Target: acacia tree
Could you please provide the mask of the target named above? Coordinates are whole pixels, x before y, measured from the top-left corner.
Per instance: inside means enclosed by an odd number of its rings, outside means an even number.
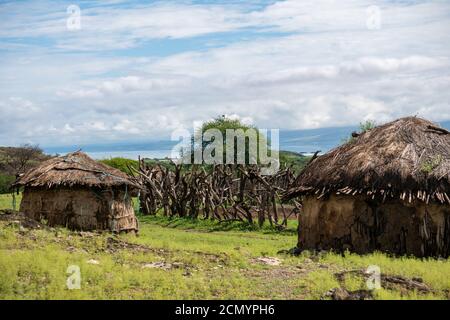
[[[19,147],[15,148],[8,148],[4,149],[3,154],[3,158],[1,162],[3,167],[2,169],[9,174],[18,177],[22,173],[26,171],[31,168],[46,157],[43,153],[42,149],[37,145],[24,144]]]
[[[191,150],[193,151],[190,155],[192,164],[194,161],[194,152],[200,150],[202,153],[213,142],[206,137],[207,130],[217,130],[223,136],[223,146],[222,150],[223,154],[223,163],[226,163],[226,157],[227,143],[229,142],[226,138],[227,130],[236,131],[240,130],[244,135],[248,132],[254,133],[255,141],[253,141],[256,145],[256,151],[259,151],[260,143],[267,144],[266,138],[258,130],[255,126],[245,124],[237,119],[232,119],[223,115],[206,122],[195,132],[191,139]],[[250,148],[251,140],[247,135],[243,143],[245,146],[243,157],[245,164],[250,164],[251,162]],[[237,163],[238,153],[238,143],[237,138],[234,138],[234,146],[233,151],[234,163]],[[200,139],[201,137],[202,144],[199,146],[194,144],[194,140]],[[256,161],[259,162],[258,156],[257,157]]]

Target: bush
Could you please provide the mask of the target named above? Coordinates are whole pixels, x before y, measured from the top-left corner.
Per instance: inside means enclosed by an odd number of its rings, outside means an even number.
[[[364,133],[377,127],[377,123],[376,122],[371,120],[368,120],[364,122],[360,122],[359,128],[359,132],[355,132],[348,138],[346,138],[342,139],[342,143],[347,143],[355,141],[355,137],[352,135],[356,133],[356,134],[360,135]]]
[[[11,192],[10,187],[11,184],[15,181],[15,177],[10,175],[0,174],[0,194]]]
[[[139,162],[135,160],[125,158],[117,157],[115,158],[114,158],[102,160],[100,162],[110,166],[130,175],[133,175],[133,172],[128,167],[132,167],[138,170],[139,164]]]

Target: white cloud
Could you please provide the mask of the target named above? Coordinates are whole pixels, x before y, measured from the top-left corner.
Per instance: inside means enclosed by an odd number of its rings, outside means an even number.
[[[170,38],[174,39],[199,36],[213,33],[230,31],[250,25],[241,19],[246,16],[232,6],[212,5],[196,5],[180,3],[176,4],[163,1],[152,4],[124,8],[123,4],[106,6],[100,2],[91,2],[95,5],[86,5],[80,4],[80,30],[67,30],[66,21],[70,17],[65,10],[71,3],[61,3],[56,6],[50,2],[43,2],[40,6],[35,3],[9,4],[0,5],[0,10],[10,13],[0,24],[0,37],[48,37],[56,40],[56,48],[81,51],[92,50],[125,49],[136,46],[144,39],[151,39]],[[42,12],[42,8],[47,8],[47,12]]]
[[[238,120],[242,123],[246,125],[254,125],[252,117],[242,117],[239,115],[235,113],[233,114],[224,114],[225,118],[227,118],[231,120]]]
[[[343,71],[350,73],[360,74],[383,73],[389,73],[402,71],[403,72],[415,72],[424,71],[441,67],[449,67],[448,58],[435,58],[420,56],[412,56],[399,59],[391,58],[363,57],[356,63],[343,64]]]
[[[416,114],[436,120],[450,119],[450,23],[450,5],[442,2],[393,3],[379,2],[383,22],[380,30],[368,30],[366,26],[366,8],[372,1],[300,1],[289,0],[276,2],[261,9],[232,5],[158,3],[150,6],[126,7],[92,2],[90,8],[82,9],[83,19],[81,32],[68,33],[58,25],[66,15],[60,13],[61,5],[53,9],[22,12],[16,9],[24,5],[6,4],[1,8],[17,14],[15,18],[0,19],[0,40],[12,41],[11,36],[42,40],[20,46],[9,45],[6,53],[0,53],[0,111],[0,144],[34,141],[49,145],[141,139],[151,140],[169,138],[172,130],[182,127],[190,128],[193,121],[206,120],[224,114],[261,127],[289,129],[352,125],[367,119],[386,121],[402,116]],[[147,54],[149,41],[156,38],[164,39],[163,48],[187,45],[175,39],[190,38],[193,42],[185,48],[176,48],[173,53]],[[233,30],[233,42],[224,40],[223,45],[209,47],[195,36],[212,35],[218,38]],[[253,34],[238,37],[235,33],[250,27]],[[266,35],[270,31],[290,33]],[[192,43],[200,43],[201,48],[196,48]]]
[[[127,119],[125,119],[121,121],[113,127],[113,130],[118,131],[121,133],[138,134],[140,133],[140,131],[136,124]]]
[[[167,77],[163,75],[156,75],[151,78],[139,76],[129,76],[106,80],[98,82],[87,82],[84,86],[84,88],[72,89],[64,89],[57,92],[59,96],[63,97],[81,99],[90,99],[101,98],[126,94],[130,94],[138,92],[160,92],[166,89],[173,88],[177,88],[179,89],[185,87],[189,84],[189,79],[181,77],[177,78],[173,77]]]

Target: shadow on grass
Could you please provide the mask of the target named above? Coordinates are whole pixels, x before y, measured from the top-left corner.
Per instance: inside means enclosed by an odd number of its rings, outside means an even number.
[[[184,217],[168,217],[160,215],[144,216],[146,215],[138,215],[138,218],[141,223],[154,223],[164,227],[176,228],[190,230],[194,230],[206,232],[234,231],[247,232],[251,231],[254,232],[260,232],[266,234],[275,234],[292,235],[296,233],[296,229],[293,225],[281,230],[271,226],[267,223],[261,227],[255,224],[252,224],[248,222],[238,221],[221,221],[208,219]]]

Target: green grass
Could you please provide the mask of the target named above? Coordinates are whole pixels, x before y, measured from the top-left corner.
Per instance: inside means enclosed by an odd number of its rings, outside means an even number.
[[[332,254],[327,254],[321,259],[326,263],[342,266],[347,269],[352,268],[366,268],[370,265],[375,265],[379,266],[382,273],[399,275],[410,278],[417,277],[422,278],[425,283],[429,284],[432,288],[443,291],[450,289],[450,261],[438,259],[418,259],[414,257],[402,257],[396,258],[380,253],[375,253],[368,255],[361,256],[361,255],[347,253],[343,256]]]
[[[268,234],[272,233],[281,234],[286,234],[288,233],[292,235],[296,234],[297,221],[292,219],[287,221],[287,228],[281,231],[279,231],[267,222],[261,227],[244,221],[221,221],[209,219],[198,219],[178,217],[166,217],[162,215],[146,216],[139,216],[141,222],[148,222],[166,227],[188,229],[193,229],[206,231],[210,232],[217,231],[257,231]]]
[[[12,194],[8,194],[0,194],[0,210],[9,209],[13,209],[13,199]],[[21,197],[22,199],[22,194],[18,194],[20,195],[16,195],[16,209],[18,209],[20,205]]]
[[[278,232],[265,225],[261,230],[240,222],[223,223],[207,220],[197,220],[156,216],[140,216],[140,231],[138,236],[128,235],[113,236],[108,233],[85,233],[71,232],[62,228],[53,228],[46,230],[25,230],[12,222],[0,221],[0,299],[320,299],[331,289],[342,286],[349,290],[365,289],[365,280],[348,274],[343,284],[339,282],[333,274],[347,270],[363,270],[372,265],[380,266],[382,274],[397,275],[409,278],[419,277],[435,291],[425,294],[401,288],[375,290],[374,295],[378,299],[447,299],[450,288],[450,260],[420,259],[410,257],[394,258],[381,253],[375,253],[366,255],[325,253],[316,255],[306,252],[297,257],[279,253],[280,250],[288,250],[296,244],[295,222],[291,222],[286,231]],[[81,290],[67,290],[67,267],[75,264],[81,269]],[[263,264],[256,260],[261,257],[276,257],[282,264],[274,266]],[[154,262],[163,262],[175,266],[167,270],[143,267]],[[112,237],[127,244],[127,247],[108,247],[107,240]],[[0,205],[8,207],[10,198],[2,194]],[[89,264],[90,259],[96,260],[100,264]]]
[[[86,237],[79,236],[63,229],[56,229],[52,231],[28,230],[24,233],[13,226],[6,226],[3,221],[0,236],[0,298],[36,299],[78,299],[82,298],[109,299],[134,299],[138,298],[153,299],[197,299],[268,298],[272,297],[270,288],[258,290],[265,286],[264,279],[259,279],[259,274],[267,272],[265,266],[253,265],[248,258],[267,254],[276,255],[277,247],[291,247],[293,238],[291,235],[267,236],[254,232],[212,232],[166,227],[147,222],[142,222],[139,238],[132,235],[120,236],[120,239],[139,245],[144,245],[152,250],[145,252],[131,249],[112,252],[105,252],[107,233]],[[66,290],[66,270],[69,265],[77,265],[81,267],[82,283],[82,290]],[[146,264],[163,260],[167,263],[181,263],[182,268],[167,270],[141,268]],[[100,265],[91,265],[86,262],[91,259],[99,261]],[[280,292],[284,292],[284,284],[278,284]],[[280,293],[279,298],[286,298],[285,293]],[[258,272],[255,276],[246,274],[250,272]]]

